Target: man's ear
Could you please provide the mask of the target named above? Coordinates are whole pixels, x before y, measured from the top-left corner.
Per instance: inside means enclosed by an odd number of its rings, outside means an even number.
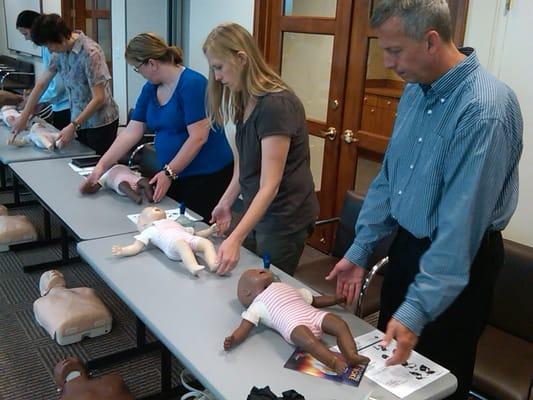
[[[442,39],[437,31],[433,30],[431,30],[426,33],[426,38],[427,48],[428,52],[433,53],[435,53],[442,43]]]
[[[237,56],[239,60],[240,65],[243,66],[247,64],[248,62],[248,56],[243,50],[237,52]]]

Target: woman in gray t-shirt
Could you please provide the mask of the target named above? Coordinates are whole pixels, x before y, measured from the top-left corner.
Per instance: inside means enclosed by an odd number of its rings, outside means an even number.
[[[318,212],[318,203],[311,174],[308,135],[304,107],[295,94],[265,62],[251,34],[238,24],[223,24],[215,28],[209,35],[202,48],[210,64],[208,91],[208,115],[212,123],[222,125],[231,119],[236,125],[236,143],[238,155],[235,159],[235,171],[231,182],[212,214],[212,221],[217,223],[220,232],[225,232],[231,221],[231,206],[241,193],[245,211],[241,220],[218,250],[219,266],[217,272],[223,274],[234,268],[238,261],[240,246],[244,245],[262,256],[268,254],[272,263],[288,273],[293,274],[304,246],[305,240],[312,231]]]

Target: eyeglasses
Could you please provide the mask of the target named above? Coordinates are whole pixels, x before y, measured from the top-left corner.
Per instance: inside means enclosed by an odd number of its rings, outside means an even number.
[[[147,63],[148,60],[146,60],[142,62],[136,66],[133,66],[133,68],[134,72],[138,73],[141,71],[139,71],[141,66]]]

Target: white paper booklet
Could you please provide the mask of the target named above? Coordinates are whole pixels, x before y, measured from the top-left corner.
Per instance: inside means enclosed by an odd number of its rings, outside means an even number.
[[[167,217],[173,220],[175,220],[180,216],[179,209],[177,208],[175,209],[165,210]],[[197,216],[192,214],[187,210],[186,210],[184,215],[190,220],[194,222],[200,221],[203,219],[199,216]],[[129,219],[135,224],[137,224],[139,214],[130,214],[132,215],[127,215],[128,219]]]
[[[69,162],[68,164],[72,169],[74,171],[80,175],[84,177],[85,177],[91,174],[94,169],[94,166],[88,167],[79,167],[75,166],[72,162]]]
[[[409,395],[415,391],[429,384],[449,372],[448,370],[418,353],[413,351],[408,361],[401,365],[386,367],[385,365],[386,359],[390,357],[396,346],[396,340],[391,341],[387,349],[380,346],[384,333],[378,330],[373,331],[355,338],[357,344],[358,352],[370,358],[370,362],[364,375],[398,397],[403,398]],[[332,348],[337,351],[336,347]]]

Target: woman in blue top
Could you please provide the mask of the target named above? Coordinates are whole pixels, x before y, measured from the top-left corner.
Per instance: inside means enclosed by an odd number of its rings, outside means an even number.
[[[184,202],[187,206],[209,220],[213,209],[231,180],[233,169],[233,156],[225,135],[223,129],[210,128],[205,112],[205,97],[207,81],[204,76],[182,65],[182,51],[174,46],[170,46],[160,37],[152,33],[142,33],[133,38],[128,44],[125,54],[127,62],[148,81],[144,86],[138,99],[131,120],[126,128],[100,160],[94,171],[88,178],[84,186],[95,185],[100,176],[139,142],[147,128],[155,134],[155,150],[161,170],[149,182],[155,185],[154,200],[159,201],[167,194],[176,200]]]
[[[52,110],[51,122],[56,128],[61,130],[71,123],[69,99],[68,94],[64,86],[63,81],[61,76],[56,74],[49,84],[45,91],[39,99],[38,103],[50,103]],[[42,14],[32,10],[24,10],[17,16],[16,25],[17,30],[23,35],[26,40],[31,40],[31,28],[36,19]],[[51,60],[51,53],[44,45],[41,49],[42,61],[45,68],[48,68]]]

